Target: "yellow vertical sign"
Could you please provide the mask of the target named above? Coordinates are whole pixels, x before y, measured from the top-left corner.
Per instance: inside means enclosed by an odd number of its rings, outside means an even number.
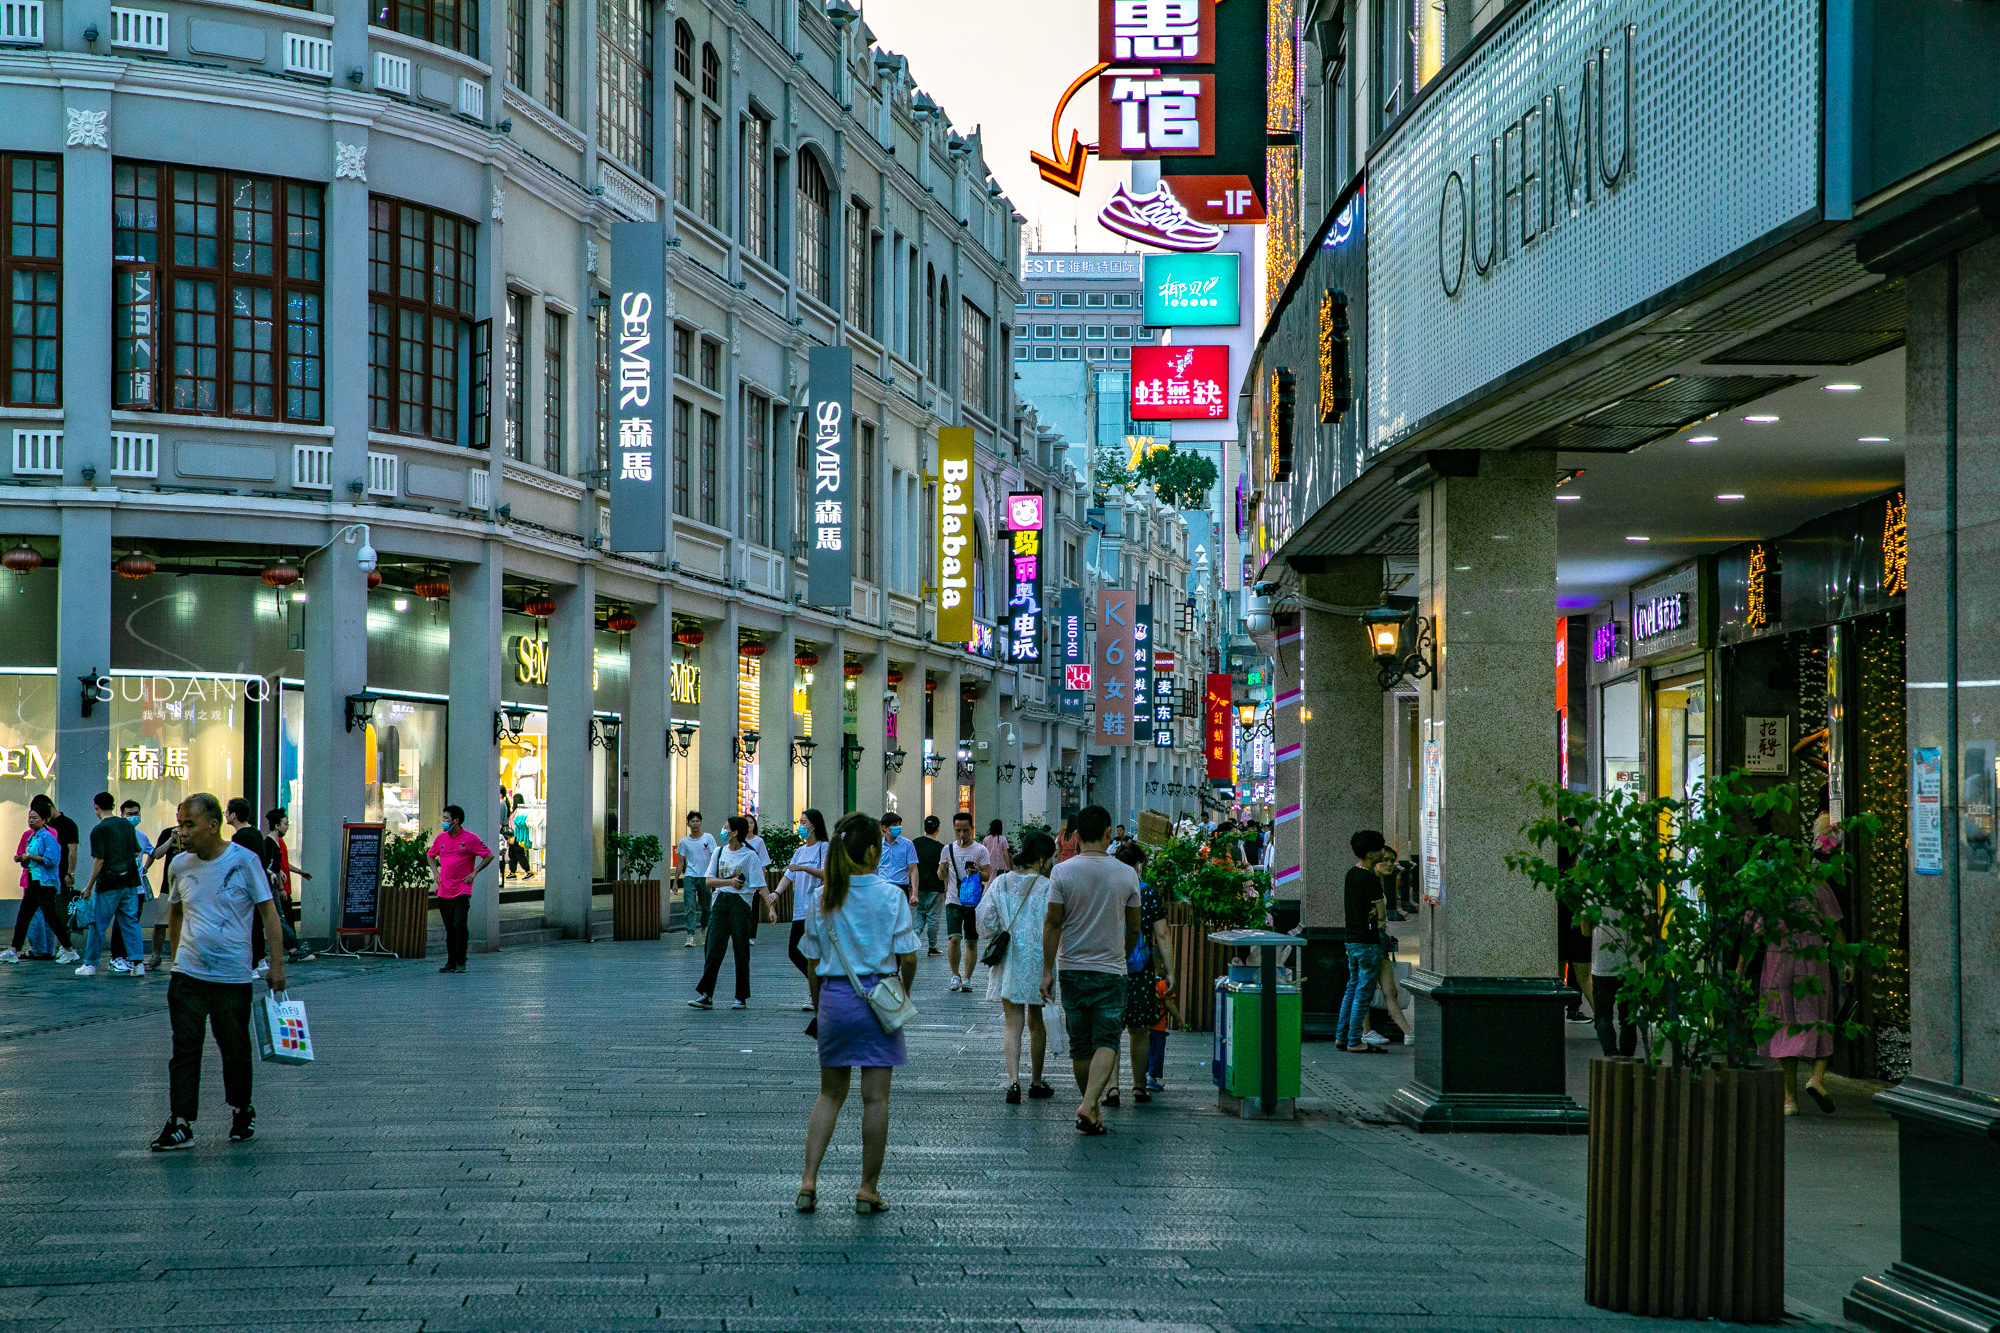
[[[938,432],[939,460],[938,511],[936,517],[936,548],[939,556],[936,638],[941,642],[970,642],[974,637],[972,580],[974,551],[973,485],[974,433],[970,427],[941,427]]]

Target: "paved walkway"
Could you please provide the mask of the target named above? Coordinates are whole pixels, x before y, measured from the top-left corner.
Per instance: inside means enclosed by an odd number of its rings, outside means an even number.
[[[781,937],[758,946],[752,1010],[688,1011],[697,954],[678,943],[559,945],[474,957],[469,976],[441,977],[431,963],[323,963],[297,968],[293,993],[308,1002],[321,1055],[313,1067],[258,1066],[259,1137],[229,1145],[213,1057],[196,1150],[158,1157],[143,1148],[165,1114],[165,977],[74,979],[47,964],[0,970],[0,1143],[11,1168],[0,1182],[0,1330],[291,1329],[363,1322],[369,1330],[952,1329],[956,1333],[1232,1329],[1595,1330],[1659,1326],[1590,1310],[1581,1303],[1581,1140],[1438,1140],[1365,1122],[1376,1079],[1407,1057],[1350,1057],[1311,1047],[1306,1114],[1294,1124],[1232,1122],[1215,1113],[1203,1035],[1171,1039],[1166,1097],[1108,1113],[1116,1133],[1098,1140],[1075,1134],[1066,1099],[1008,1108],[999,1097],[997,1011],[942,989],[939,960],[925,960],[910,1066],[896,1080],[884,1216],[860,1217],[840,1207],[858,1172],[858,1102],[850,1107],[822,1176],[823,1212],[801,1217],[790,1210],[816,1069]]]

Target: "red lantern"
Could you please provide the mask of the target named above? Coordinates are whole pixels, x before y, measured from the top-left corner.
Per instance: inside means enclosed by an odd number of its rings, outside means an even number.
[[[141,579],[151,576],[157,569],[156,562],[150,557],[136,550],[114,563],[114,571],[121,576],[131,579]]]
[[[298,582],[302,577],[302,571],[285,560],[280,559],[264,569],[260,576],[263,582],[275,588],[282,589]]]
[[[366,577],[366,586],[369,591],[377,589],[383,581],[383,577],[379,570],[369,570]]]
[[[938,689],[939,682],[927,677],[925,688],[927,694],[933,693]]]
[[[752,658],[760,658],[765,655],[768,650],[764,642],[752,641],[740,645],[739,650],[740,656]]]
[[[805,668],[810,668],[818,664],[819,658],[816,653],[809,651],[800,651],[795,654],[794,662],[796,667]]]
[[[606,628],[615,633],[623,634],[631,632],[637,625],[637,616],[628,609],[621,609],[608,614],[606,621]]]
[[[705,633],[699,628],[677,630],[674,636],[676,642],[688,648],[697,648],[705,641]]]
[[[904,673],[897,669],[890,669],[886,675],[887,684],[891,686],[897,686],[901,684],[905,678]]]
[[[534,619],[545,619],[554,615],[557,608],[555,600],[545,594],[527,600],[523,603],[522,613]]]
[[[431,601],[448,599],[450,595],[450,583],[448,579],[440,576],[430,575],[416,581],[413,591],[420,597]]]
[[[857,678],[864,673],[864,666],[854,663],[849,663],[844,666],[844,675],[850,678]]]
[[[12,572],[24,576],[33,572],[44,563],[44,557],[31,545],[24,542],[0,555],[0,565]]]

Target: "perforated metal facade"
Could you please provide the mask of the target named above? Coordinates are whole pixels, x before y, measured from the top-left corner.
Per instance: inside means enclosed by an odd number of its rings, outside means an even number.
[[[1819,203],[1820,7],[1816,0],[1622,0],[1550,0],[1525,7],[1444,82],[1370,161],[1369,452],[1377,452],[1521,365],[1618,317],[1814,209]],[[1560,139],[1575,143],[1586,61],[1603,49],[1603,155],[1591,154],[1592,193],[1569,200]],[[1632,26],[1631,145],[1624,173],[1609,187],[1625,143],[1625,31]],[[1493,194],[1519,184],[1524,168],[1541,176],[1501,205],[1507,236],[1497,235]],[[1557,133],[1558,99],[1567,136]],[[1496,184],[1494,162],[1507,164]]]

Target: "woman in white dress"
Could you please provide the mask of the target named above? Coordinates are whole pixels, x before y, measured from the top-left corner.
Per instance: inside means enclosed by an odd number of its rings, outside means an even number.
[[[800,826],[805,839],[796,850],[787,869],[787,880],[792,890],[792,916],[788,957],[810,984],[811,972],[808,959],[799,947],[810,909],[816,897],[819,886],[824,880],[829,844],[822,813],[815,808],[808,808],[801,817]],[[812,1011],[814,1007],[809,994],[801,1010]]]
[[[1000,1002],[1005,1016],[1004,1063],[1009,1083],[1005,1099],[1008,1104],[1020,1104],[1023,1095],[1018,1078],[1024,1025],[1029,1029],[1031,1047],[1031,1078],[1028,1096],[1037,1100],[1053,1097],[1053,1089],[1042,1080],[1048,1035],[1043,1019],[1041,987],[1043,933],[1049,890],[1048,873],[1056,852],[1054,839],[1040,830],[1025,833],[1015,870],[1000,875],[983,896],[975,915],[980,938],[990,943],[1004,930],[1010,940],[1000,963],[989,968],[988,1002]]]

